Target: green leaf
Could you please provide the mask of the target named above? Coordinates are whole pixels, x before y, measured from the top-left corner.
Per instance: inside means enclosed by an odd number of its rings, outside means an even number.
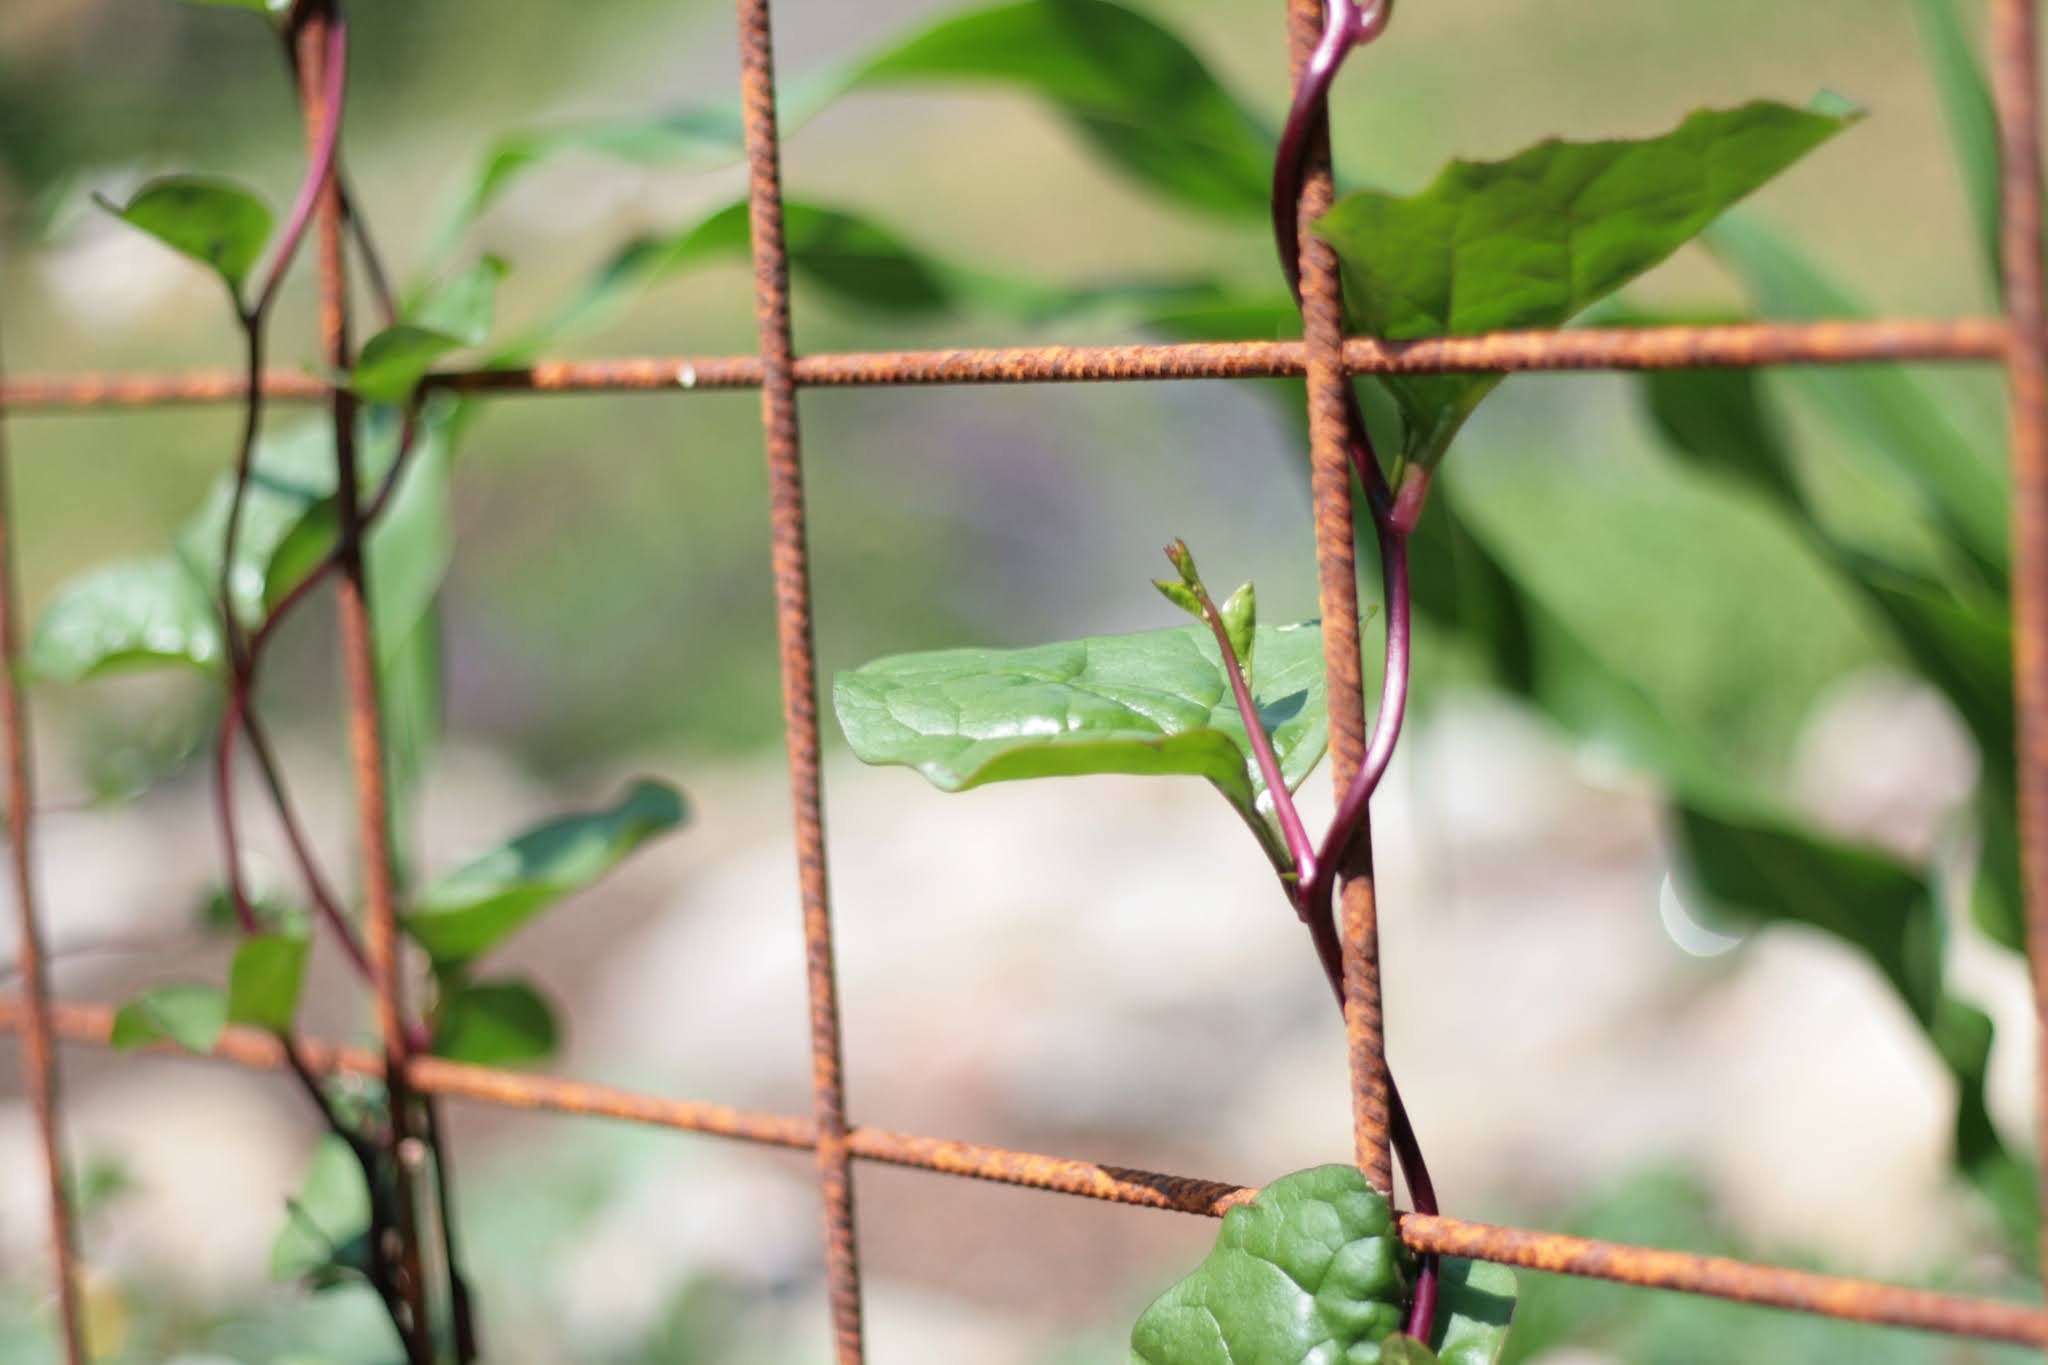
[[[494,322],[497,288],[509,271],[505,260],[494,255],[488,255],[448,279],[407,308],[406,319],[418,326],[453,338],[465,345],[481,345],[488,339]]]
[[[2008,562],[2008,496],[2002,460],[1961,433],[1922,383],[1898,367],[1797,367],[1783,378],[1792,391],[1807,396],[1849,439],[1850,447],[1904,479],[1947,533],[1993,572],[2002,575]],[[1850,320],[1869,316],[1866,310],[1785,240],[1752,218],[1737,214],[1714,226],[1704,239],[1769,317],[1789,321]]]
[[[646,841],[683,823],[687,812],[682,797],[672,786],[646,779],[634,783],[616,804],[604,809],[562,817],[525,832],[435,881],[424,891],[414,911],[405,918],[405,928],[440,967],[476,959],[551,904],[595,882]]]
[[[951,16],[874,54],[785,88],[779,95],[781,122],[787,135],[832,100],[849,91],[947,84],[1004,86],[1038,97],[1066,118],[1110,164],[1146,188],[1192,209],[1252,221],[1266,214],[1273,136],[1221,84],[1196,53],[1167,28],[1109,0],[1025,0]],[[441,239],[441,254],[523,171],[562,155],[598,156],[637,166],[699,167],[729,163],[743,154],[743,128],[736,102],[670,111],[651,118],[604,120],[517,134],[496,142],[457,201]]]
[[[366,1238],[371,1224],[371,1201],[361,1164],[349,1146],[337,1135],[322,1137],[296,1195],[289,1202],[285,1222],[273,1244],[270,1265],[271,1278],[282,1283],[322,1277],[337,1271],[363,1272],[368,1266]]]
[[[522,979],[470,982],[450,978],[444,981],[433,1046],[436,1056],[483,1066],[507,1066],[539,1061],[551,1055],[558,1045],[559,1031],[554,1012],[544,996],[531,982]]]
[[[272,231],[272,211],[251,193],[227,181],[195,176],[172,176],[148,182],[124,207],[101,201],[109,211],[177,251],[213,269],[237,298]]]
[[[1971,918],[1988,937],[2010,951],[2027,953],[2024,892],[2019,859],[2019,844],[2013,790],[1988,786],[1980,789],[1975,805],[1980,848],[1970,895]]]
[[[943,790],[959,791],[993,782],[1079,774],[1189,775],[1207,777],[1258,830],[1263,789],[1209,628],[1197,626],[1012,649],[966,648],[883,658],[835,678],[834,701],[840,723],[855,754],[867,763],[912,766]],[[1321,633],[1314,623],[1257,630],[1258,684],[1253,694],[1291,790],[1306,778],[1327,745]]]
[[[1398,1334],[1384,1340],[1380,1345],[1379,1365],[1442,1365],[1440,1358],[1421,1342],[1404,1334]]]
[[[1517,1277],[1507,1266],[1447,1257],[1440,1262],[1438,1313],[1432,1343],[1441,1365],[1495,1365],[1503,1356],[1518,1295]]]
[[[261,620],[270,601],[283,595],[282,586],[273,592],[274,562],[308,517],[332,499],[335,483],[334,450],[331,420],[313,417],[262,437],[254,450],[237,533],[234,570],[227,580],[238,622],[251,629]],[[210,597],[220,581],[221,554],[235,483],[232,470],[217,476],[198,512],[179,527],[174,536],[178,555]]]
[[[1913,0],[1931,78],[1943,108],[1956,165],[1960,172],[1987,277],[1996,288],[2003,279],[2000,216],[2000,153],[1995,108],[1988,81],[1972,49],[1955,0]]]
[[[1343,262],[1347,303],[1366,334],[1393,340],[1482,333],[1499,329],[1558,326],[1670,256],[1731,206],[1856,120],[1855,116],[1755,102],[1733,110],[1696,112],[1670,133],[1646,141],[1544,142],[1498,164],[1455,161],[1424,192],[1404,198],[1369,191],[1345,197],[1317,222],[1317,230],[1335,246]],[[1385,381],[1404,412],[1404,457],[1432,466],[1499,376],[1390,376]]]
[[[785,202],[785,242],[792,268],[803,282],[864,313],[906,318],[945,313],[978,313],[1032,325],[1086,311],[1147,308],[1205,293],[1208,286],[1182,281],[1127,281],[1068,286],[1032,281],[1010,272],[984,272],[949,262],[918,246],[869,216],[796,198]],[[636,239],[614,253],[570,302],[544,323],[492,355],[495,363],[523,360],[566,331],[592,326],[612,316],[632,295],[693,269],[720,261],[746,261],[750,251],[749,207],[744,200],[725,206],[677,234]]]
[[[224,645],[210,593],[183,564],[168,556],[120,562],[90,572],[63,587],[38,621],[28,652],[27,665],[38,677],[59,682],[77,682],[123,669],[171,665],[188,666],[212,675],[223,666]]]
[[[278,1033],[288,1032],[292,1027],[304,979],[309,947],[307,937],[265,934],[246,937],[237,949],[231,967],[226,1016],[229,1022],[254,1026]]]
[[[1256,604],[1253,584],[1248,581],[1233,593],[1218,609],[1226,634],[1248,683],[1252,677],[1256,619]]]
[[[861,65],[846,85],[851,89],[945,82],[1008,85],[1053,105],[1109,162],[1153,191],[1192,209],[1253,220],[1268,212],[1273,137],[1218,81],[1203,62],[1176,34],[1140,14],[1104,0],[1025,0],[948,18]]]
[[[444,357],[460,349],[483,344],[490,334],[495,312],[496,288],[507,271],[503,260],[488,255],[414,302],[402,320],[371,337],[362,347],[349,385],[356,394],[373,401],[401,403],[410,398],[419,384]]]
[[[378,402],[401,403],[409,399],[419,383],[443,357],[463,347],[465,343],[457,337],[402,321],[377,333],[364,343],[349,381],[349,388],[361,398]]]
[[[109,1046],[121,1052],[166,1039],[195,1054],[211,1053],[227,1023],[227,997],[217,988],[202,985],[180,984],[152,988],[138,995],[118,1010],[110,1028]]]
[[[1158,1298],[1138,1319],[1131,1336],[1131,1365],[1317,1365],[1341,1361],[1366,1365],[1385,1359],[1375,1346],[1400,1328],[1409,1287],[1408,1262],[1385,1197],[1370,1188],[1356,1168],[1332,1165],[1295,1173],[1270,1183],[1252,1203],[1227,1212],[1214,1247],[1199,1268]]]

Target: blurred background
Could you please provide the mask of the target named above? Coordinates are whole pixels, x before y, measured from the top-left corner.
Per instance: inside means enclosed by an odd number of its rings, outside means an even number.
[[[1675,878],[1661,783],[1462,666],[1462,642],[1424,632],[1418,717],[1378,803],[1389,1049],[1449,1213],[2018,1296],[2031,1275],[1950,1160],[1954,1079],[1866,956],[1812,928],[1709,925]],[[695,1098],[808,1113],[801,946],[788,830],[756,397],[512,397],[479,406],[454,480],[455,557],[441,599],[447,731],[424,788],[420,846],[431,869],[643,772],[685,789],[693,821],[505,950],[550,988],[567,1032],[551,1072]],[[906,771],[861,769],[828,722],[827,801],[852,1112],[860,1123],[1253,1184],[1351,1152],[1343,1039],[1308,943],[1225,805],[1192,783],[1101,778],[943,796]],[[1959,906],[1949,848],[1982,766],[1965,718],[1911,667],[1816,550],[1758,498],[1675,457],[1623,377],[1542,375],[1508,382],[1458,446],[1444,496],[1553,610],[1606,637],[1636,683],[1814,823],[1939,872],[1950,985],[1995,1020],[1988,1104],[2010,1146],[2028,1148],[2030,1025],[2022,961],[1987,944]],[[1298,433],[1268,385],[1174,384],[804,394],[821,671],[960,642],[1005,645],[1173,624],[1149,587],[1165,538],[1187,536],[1215,581],[1256,578],[1268,621],[1314,615],[1314,564]],[[1875,312],[1944,316],[1994,311],[1908,0],[1649,6],[1627,0],[1414,0],[1337,87],[1340,180],[1412,192],[1449,156],[1502,157],[1544,136],[1646,135],[1697,107],[1840,91],[1871,115],[1753,203]],[[10,373],[234,364],[239,342],[210,279],[90,205],[171,170],[231,174],[284,204],[302,168],[295,105],[273,41],[249,14],[151,0],[9,0],[0,10],[0,314]],[[810,1161],[708,1139],[451,1105],[468,1253],[491,1361],[824,1361],[828,1342]],[[374,1298],[270,1284],[269,1243],[318,1133],[291,1088],[206,1062],[122,1060],[73,1049],[63,1056],[96,1338],[108,1360],[377,1362],[392,1354]],[[716,3],[359,4],[347,159],[360,202],[397,274],[416,279],[474,168],[503,133],[729,100],[738,59],[731,12]],[[847,95],[791,134],[784,161],[791,194],[865,212],[937,257],[1036,282],[1202,276],[1270,294],[1278,279],[1260,223],[1196,216],[1121,179],[1044,106],[1012,90],[946,88]],[[199,923],[218,879],[202,762],[209,689],[152,675],[36,692],[43,903],[64,996],[109,1001],[162,979],[218,977],[230,949]],[[857,1183],[874,1360],[1115,1361],[1136,1311],[1203,1254],[1208,1222],[869,1166]],[[16,416],[8,424],[29,615],[81,569],[162,546],[231,458],[238,414],[224,409]],[[550,318],[624,240],[681,230],[742,192],[741,172],[565,156],[511,183],[461,248],[502,255],[501,335]],[[1529,1277],[1512,1351],[1548,1365],[1732,1360],[1986,1361],[2000,1351]],[[351,856],[335,675],[323,606],[287,639],[264,697],[332,869]],[[755,343],[745,266],[714,262],[549,345],[559,355],[746,353]],[[11,1051],[0,1067],[0,1362],[50,1359],[39,1165]],[[796,343],[806,351],[1144,338],[1112,309],[1037,325],[965,311],[892,316],[798,281]],[[1279,7],[1143,0],[1272,126],[1287,97]],[[778,63],[791,83],[954,12],[958,0],[777,0]],[[1708,254],[1690,248],[1630,292],[1638,307],[1739,313],[1745,295]],[[1927,370],[1918,382],[1986,460],[2003,458],[1997,374]],[[312,367],[311,276],[299,269],[271,334],[277,368]],[[345,978],[321,963],[313,1025],[333,1037],[368,1027]],[[1785,427],[1815,467],[1855,467],[1846,437],[1786,402]],[[258,875],[288,881],[268,820],[253,813]]]

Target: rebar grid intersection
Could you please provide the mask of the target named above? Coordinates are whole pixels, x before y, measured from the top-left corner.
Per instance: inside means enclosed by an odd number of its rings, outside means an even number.
[[[737,0],[759,348],[757,355],[539,362],[523,369],[438,374],[431,386],[481,394],[760,389],[770,478],[773,562],[811,1019],[814,1112],[809,1119],[641,1094],[410,1053],[399,1020],[396,972],[379,972],[383,1054],[307,1040],[302,1057],[315,1071],[381,1077],[398,1088],[507,1107],[612,1118],[814,1152],[821,1186],[828,1296],[840,1365],[864,1360],[849,1161],[869,1160],[1140,1206],[1219,1216],[1257,1191],[1232,1185],[850,1125],[845,1112],[824,845],[820,746],[796,397],[800,386],[977,384],[1304,377],[1308,379],[1318,538],[1327,620],[1332,599],[1357,601],[1346,483],[1324,476],[1337,438],[1331,423],[1350,375],[1894,362],[2002,362],[2010,373],[2015,525],[2014,628],[2020,771],[2020,828],[2037,1016],[2048,1025],[2048,303],[2042,275],[2040,109],[2036,0],[1988,0],[2003,171],[2004,316],[1998,319],[1912,320],[1528,332],[1391,344],[1342,336],[1333,275],[1304,242],[1305,341],[795,355],[791,340],[768,0]],[[1876,1323],[2048,1347],[2048,1311],[1709,1257],[1410,1214],[1399,1225],[1410,1248]],[[28,870],[32,790],[23,727],[6,468],[0,461],[0,690],[25,994],[0,1000],[0,1030],[20,1033],[30,1095],[50,1173],[51,1252],[67,1359],[81,1365],[75,1237],[63,1182],[53,1041],[106,1045],[112,1007],[51,1001]],[[1347,1010],[1359,1163],[1386,1185],[1385,1078],[1369,879],[1345,902]],[[0,420],[8,413],[237,401],[248,394],[241,375],[200,371],[153,375],[0,378]],[[1329,656],[1333,749],[1340,779],[1357,757],[1364,715],[1355,637]],[[322,323],[330,358],[346,365],[345,284],[331,203],[322,221]],[[287,1061],[276,1037],[238,1027],[223,1034],[214,1056],[245,1067],[276,1070]],[[272,375],[262,386],[267,399],[349,403],[315,376]],[[355,689],[351,725],[377,767],[375,695]],[[1288,0],[1296,57],[1321,17],[1319,0]],[[1329,195],[1327,165],[1310,175],[1302,208],[1311,214]],[[366,831],[383,823],[382,792],[364,795],[360,818]],[[2042,1030],[2039,1112],[2048,1115],[2048,1028]],[[362,663],[344,612],[344,653]],[[388,894],[372,919],[391,923]]]

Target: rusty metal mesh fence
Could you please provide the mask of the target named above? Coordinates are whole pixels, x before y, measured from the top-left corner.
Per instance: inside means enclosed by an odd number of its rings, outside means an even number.
[[[1257,1192],[1229,1184],[853,1125],[845,1101],[823,826],[819,731],[797,401],[800,388],[1300,377],[1308,383],[1324,620],[1358,619],[1342,409],[1350,375],[1935,362],[2001,363],[2009,374],[2015,543],[2014,626],[2023,863],[2037,1026],[2048,1022],[2048,309],[2044,304],[2037,0],[1988,0],[2002,166],[2003,317],[1941,321],[1897,320],[1513,333],[1389,344],[1343,336],[1334,261],[1316,238],[1303,239],[1304,341],[794,355],[791,336],[768,0],[737,0],[759,353],[536,363],[525,368],[436,374],[428,384],[475,394],[759,390],[770,479],[773,570],[809,999],[813,1105],[810,1116],[752,1111],[414,1055],[403,1032],[391,897],[372,895],[365,914],[379,997],[380,1051],[306,1041],[302,1058],[314,1073],[379,1077],[397,1088],[509,1108],[600,1117],[815,1152],[822,1201],[826,1280],[838,1361],[864,1359],[850,1163],[860,1159],[1142,1207],[1217,1217]],[[1413,1249],[1861,1321],[2048,1347],[2048,1310],[1704,1256],[1411,1213],[1400,1217],[1400,1236]],[[42,957],[28,855],[32,800],[19,672],[19,625],[4,444],[0,444],[0,710],[13,875],[22,931],[21,993],[0,999],[0,1030],[18,1033],[48,1171],[54,1281],[70,1361],[87,1358],[76,1324],[77,1253],[62,1171],[54,1044],[106,1045],[114,1012],[109,1004],[53,1002]],[[1386,1079],[1380,1038],[1372,881],[1358,877],[1344,899],[1347,1011],[1358,1164],[1387,1184]],[[0,378],[0,414],[237,401],[248,391],[240,374],[203,372]],[[1330,646],[1331,742],[1340,792],[1362,751],[1363,709],[1355,635]],[[341,369],[349,346],[339,204],[330,185],[319,237],[323,345]],[[274,1071],[290,1061],[276,1036],[230,1027],[213,1054],[229,1064]],[[346,403],[346,397],[310,375],[272,375],[262,385],[271,400]],[[357,692],[351,748],[359,774],[378,772],[374,705]],[[1321,26],[1321,0],[1287,0],[1297,66]],[[313,118],[321,48],[317,17],[303,36],[301,78]],[[372,839],[385,823],[379,782],[361,783],[360,826]],[[1325,158],[1307,178],[1303,217],[1328,204],[1330,180]],[[343,601],[344,662],[364,666],[367,646]],[[2041,1050],[2036,1087],[2048,1115],[2048,1049]]]

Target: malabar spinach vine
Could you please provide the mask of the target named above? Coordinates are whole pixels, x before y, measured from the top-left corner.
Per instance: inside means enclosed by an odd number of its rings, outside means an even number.
[[[1300,641],[1314,623],[1271,635],[1258,629],[1250,583],[1217,604],[1183,542],[1167,547],[1176,576],[1155,584],[1164,597],[1203,623],[1208,639],[1171,630],[1015,651],[954,651],[881,660],[839,678],[834,699],[853,750],[868,762],[912,764],[949,790],[989,781],[1088,772],[1204,774],[1247,816],[1295,912],[1308,926],[1341,1008],[1344,991],[1333,895],[1398,741],[1407,702],[1413,620],[1408,544],[1421,522],[1430,482],[1460,427],[1499,380],[1496,375],[1387,377],[1400,424],[1397,459],[1383,468],[1355,394],[1348,389],[1346,445],[1365,492],[1386,603],[1381,700],[1366,753],[1327,830],[1312,837],[1291,797],[1326,741],[1327,725],[1301,726],[1300,708],[1324,703],[1320,688],[1278,694],[1267,679],[1269,642]],[[1358,331],[1391,341],[1563,324],[1666,258],[1729,207],[1855,120],[1855,111],[1827,97],[1808,111],[1768,102],[1695,114],[1658,139],[1593,143],[1545,142],[1501,163],[1454,163],[1423,193],[1405,198],[1364,191],[1341,200],[1313,225],[1341,258],[1348,312]],[[1370,1240],[1330,1243],[1299,1220],[1328,1218],[1279,1194],[1263,1213],[1275,1246],[1322,1246],[1384,1267],[1369,1278],[1384,1308],[1348,1307],[1341,1328],[1263,1294],[1261,1274],[1206,1270],[1165,1296],[1140,1322],[1133,1356],[1154,1364],[1307,1357],[1334,1342],[1343,1360],[1425,1360],[1445,1342],[1437,1307],[1441,1270],[1425,1257],[1408,1283]],[[1392,6],[1341,1],[1328,9],[1326,33],[1305,68],[1275,163],[1269,207],[1284,274],[1298,298],[1300,273],[1295,208],[1321,108],[1344,54],[1384,32]],[[1435,1212],[1435,1195],[1412,1125],[1390,1080],[1392,1136],[1418,1210]],[[1227,1226],[1212,1260],[1244,1257],[1247,1228]],[[1450,1358],[1493,1360],[1505,1337],[1503,1330]],[[1273,1285],[1307,1285],[1269,1251]],[[1308,1334],[1282,1349],[1268,1337],[1284,1324]],[[1383,1194],[1369,1191],[1384,1227],[1392,1229]],[[1214,721],[1222,708],[1235,709],[1236,726]]]

